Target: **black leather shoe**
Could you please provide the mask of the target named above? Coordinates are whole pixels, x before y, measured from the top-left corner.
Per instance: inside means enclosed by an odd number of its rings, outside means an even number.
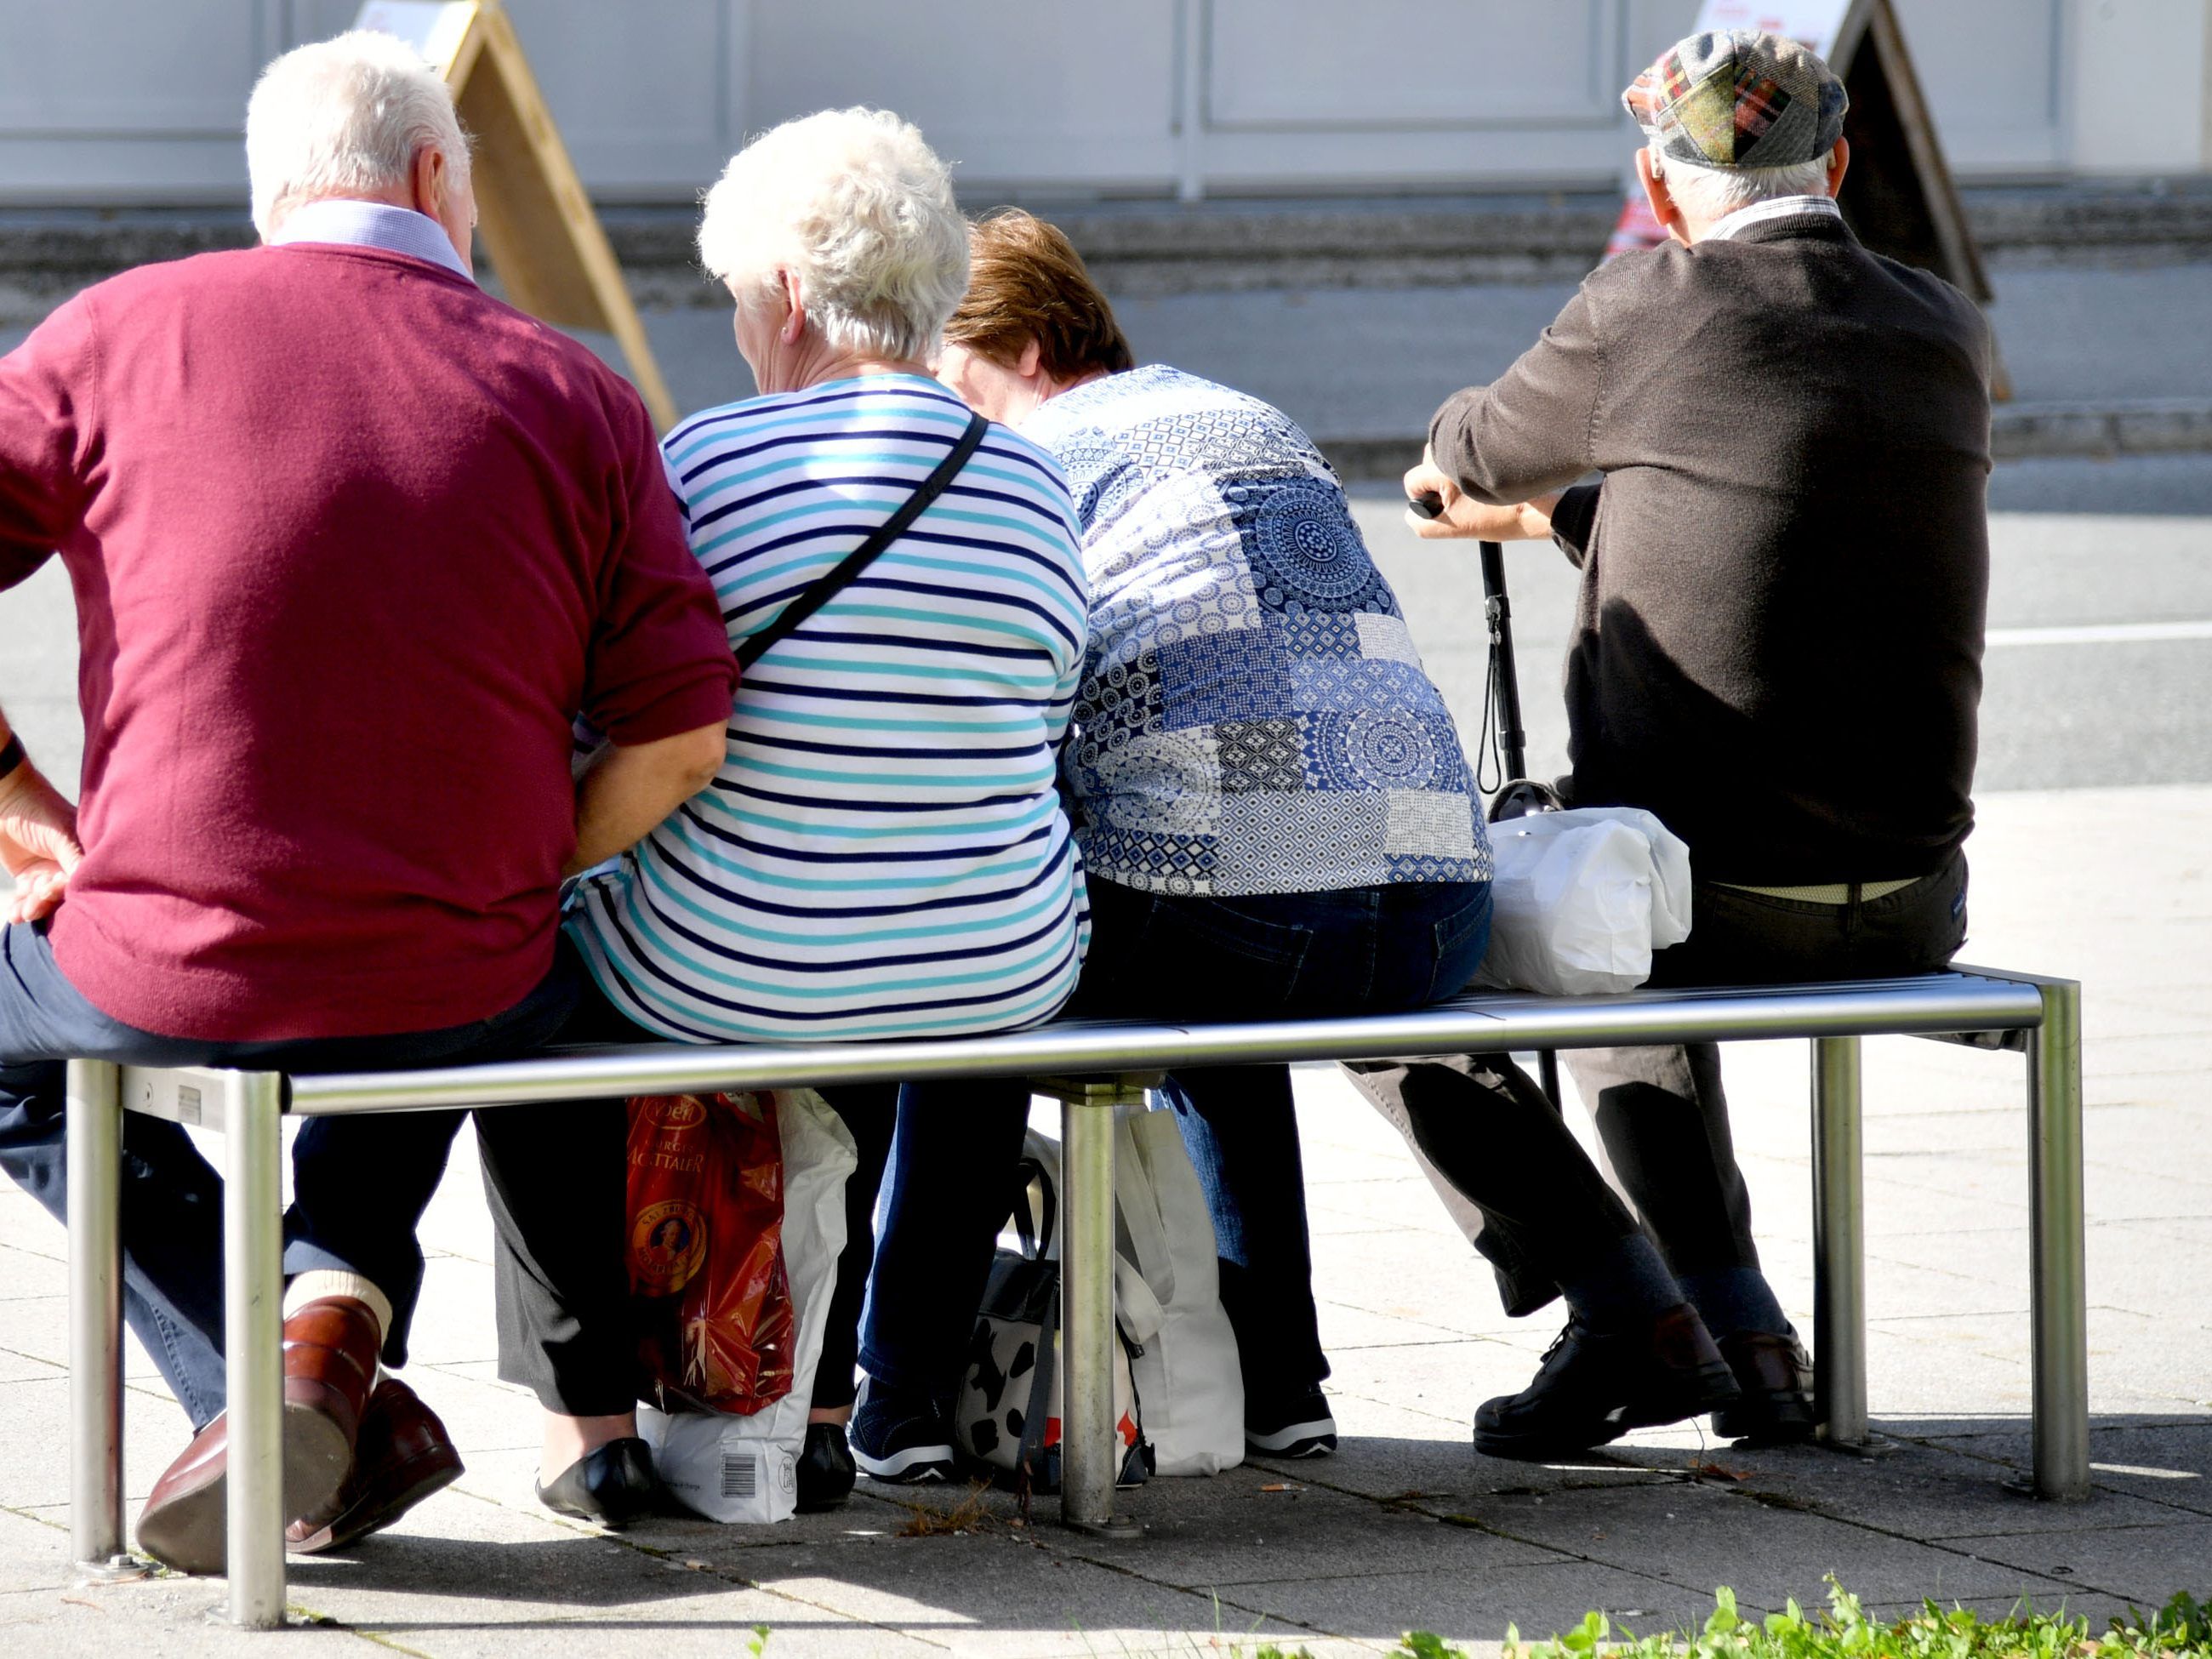
[[[1735,1402],[1740,1391],[1730,1368],[1693,1310],[1686,1302],[1663,1312],[1650,1326],[1600,1332],[1572,1320],[1548,1351],[1534,1380],[1522,1394],[1486,1401],[1474,1418],[1474,1447],[1486,1455],[1523,1461],[1548,1462],[1607,1443],[1634,1428],[1674,1423]]]
[[[1794,1331],[1782,1334],[1742,1331],[1720,1340],[1717,1346],[1740,1386],[1741,1400],[1713,1415],[1713,1431],[1723,1438],[1746,1440],[1756,1444],[1777,1444],[1810,1440],[1817,1430],[1811,1360]]]
[[[856,1483],[856,1468],[842,1425],[831,1421],[808,1424],[803,1449],[796,1468],[796,1510],[805,1514],[837,1508],[846,1501]]]
[[[589,1453],[562,1473],[551,1484],[535,1486],[538,1500],[556,1513],[596,1522],[611,1530],[618,1530],[662,1507],[665,1492],[653,1468],[647,1443],[635,1436],[611,1442]]]

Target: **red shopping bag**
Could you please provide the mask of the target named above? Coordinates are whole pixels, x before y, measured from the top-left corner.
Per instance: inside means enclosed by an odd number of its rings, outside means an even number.
[[[782,1173],[780,1132],[771,1095],[641,1097],[629,1102],[627,1263],[649,1398],[666,1410],[689,1407],[742,1415],[754,1412],[790,1392],[797,1316],[781,1248]]]

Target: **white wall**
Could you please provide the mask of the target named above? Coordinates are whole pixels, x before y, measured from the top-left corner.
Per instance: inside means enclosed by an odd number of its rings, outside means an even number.
[[[2203,0],[2073,0],[2070,46],[2071,96],[2078,113],[2071,161],[2087,173],[2136,173],[2162,170],[2161,157],[2196,149],[2201,165],[2212,162],[2206,150],[2208,52],[2206,5]]]
[[[1617,89],[1695,15],[1693,0],[510,0],[510,8],[586,181],[605,199],[685,200],[749,132],[827,103],[884,103],[918,120],[975,191],[1218,192],[1582,184],[1618,178],[1631,142]],[[0,0],[0,202],[237,201],[244,188],[238,124],[257,67],[278,50],[345,26],[355,0]],[[1967,177],[2067,172],[2181,173],[2205,167],[2212,120],[2207,0],[1896,0],[1956,171]]]

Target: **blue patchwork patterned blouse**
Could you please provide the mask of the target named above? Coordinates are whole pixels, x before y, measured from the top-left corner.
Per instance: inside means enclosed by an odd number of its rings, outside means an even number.
[[[1075,496],[1091,591],[1089,647],[1062,771],[1087,820],[1078,830],[1090,876],[1154,892],[1234,896],[1490,878],[1491,861],[1479,803],[1450,715],[1424,671],[1392,591],[1370,559],[1333,473],[1304,433],[1279,411],[1252,398],[1161,365],[1091,381],[1047,401],[1020,428],[1059,460]]]

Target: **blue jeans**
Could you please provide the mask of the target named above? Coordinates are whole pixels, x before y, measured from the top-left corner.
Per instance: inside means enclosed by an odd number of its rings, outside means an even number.
[[[0,1168],[65,1222],[64,1069],[71,1057],[153,1066],[199,1065],[308,1071],[390,1069],[501,1059],[540,1045],[561,1025],[577,1000],[580,972],[565,952],[547,980],[518,1006],[492,1018],[442,1030],[372,1037],[222,1043],[153,1035],[111,1018],[86,1000],[58,970],[43,924],[15,924],[0,932]],[[121,1213],[126,1317],[195,1425],[203,1428],[224,1406],[222,1182],[179,1125],[129,1112],[125,1115]],[[395,1312],[385,1355],[394,1365],[404,1361],[406,1329],[423,1270],[413,1226],[434,1191],[463,1113],[309,1120],[294,1146],[295,1203],[286,1217],[286,1273],[325,1267],[362,1273],[387,1294]],[[525,1204],[538,1184],[516,1166],[561,1137],[539,1111],[481,1115],[488,1183],[503,1235],[514,1219],[502,1206],[511,1195]]]
[[[1091,948],[1070,1013],[1105,1018],[1255,1019],[1400,1011],[1456,993],[1471,977],[1487,945],[1492,901],[1488,884],[1420,884],[1325,893],[1223,897],[1155,895],[1094,879]],[[995,1081],[908,1085],[901,1091],[884,1224],[870,1292],[860,1362],[868,1375],[892,1387],[948,1398],[957,1389],[1000,1226],[1010,1211],[1030,1093],[1024,1082]],[[1238,1334],[1249,1407],[1294,1400],[1328,1375],[1313,1304],[1299,1146],[1287,1067],[1261,1065],[1178,1072],[1168,1094],[1209,1200],[1221,1261],[1223,1303]]]

